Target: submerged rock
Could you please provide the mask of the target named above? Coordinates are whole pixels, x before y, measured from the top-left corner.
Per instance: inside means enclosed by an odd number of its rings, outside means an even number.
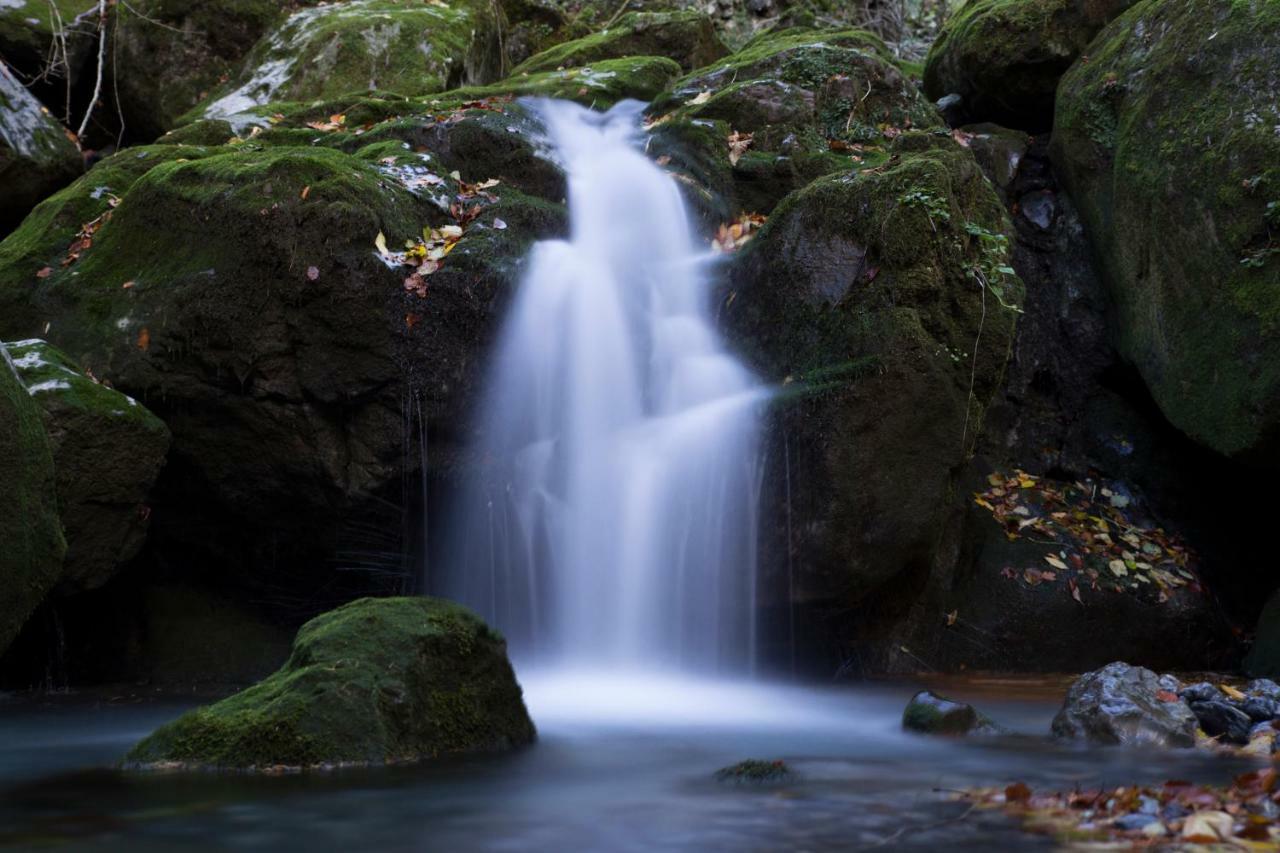
[[[739,784],[763,784],[790,781],[795,775],[783,760],[769,760],[749,759],[718,770],[715,775],[716,781]]]
[[[442,600],[426,598],[361,599],[310,621],[299,630],[288,663],[264,681],[221,702],[191,712],[157,730],[131,750],[126,762],[136,766],[180,766],[232,769],[264,769],[281,765],[308,767],[348,763],[372,765],[429,759],[452,753],[506,750],[532,742],[536,735],[507,656],[504,639],[466,609]]]
[[[52,192],[71,182],[84,170],[79,150],[66,132],[40,103],[18,81],[4,62],[0,60],[0,237],[15,227],[32,207]]]
[[[53,459],[40,410],[19,377],[5,348],[0,346],[0,653],[7,649],[31,614],[58,581],[66,546],[57,512]]]
[[[970,0],[946,20],[925,61],[924,89],[931,98],[940,99],[952,94],[961,96],[962,111],[970,121],[994,121],[1014,127],[1037,130],[1049,127],[1052,122],[1055,92],[1060,77],[1079,57],[1100,29],[1137,0]]]
[[[1176,428],[1208,448],[1246,463],[1280,466],[1280,269],[1280,132],[1280,106],[1274,97],[1280,73],[1280,5],[1264,3],[1183,0],[1139,3],[1105,28],[1090,47],[1088,62],[1079,62],[1063,77],[1059,90],[1051,152],[1056,168],[1079,208],[1112,296],[1112,319],[1120,354],[1136,367],[1163,414]]]
[[[145,539],[151,512],[145,501],[164,462],[169,443],[169,431],[158,418],[132,398],[85,375],[65,355],[43,341],[36,339],[4,344],[28,391],[42,408],[53,454],[59,507],[68,546],[59,585],[60,594],[102,586],[120,566],[139,552]]]
[[[1159,676],[1150,670],[1116,662],[1080,677],[1071,687],[1062,708],[1052,721],[1052,732],[1055,737],[1107,745],[1152,745],[1176,747],[1195,746],[1196,716],[1178,696],[1162,689]]]
[[[1004,731],[998,724],[968,704],[955,702],[928,691],[921,691],[912,697],[903,713],[902,726],[904,730],[933,735],[961,736],[973,734],[998,734]]]

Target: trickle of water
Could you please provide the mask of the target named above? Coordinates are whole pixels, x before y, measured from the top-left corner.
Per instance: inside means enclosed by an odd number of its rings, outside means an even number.
[[[479,455],[485,470],[461,497],[442,593],[468,604],[506,633],[516,656],[556,665],[746,671],[754,665],[756,524],[761,472],[756,450],[762,387],[725,349],[710,322],[704,251],[694,246],[683,202],[673,180],[638,151],[641,104],[627,101],[599,114],[565,101],[537,103],[555,156],[568,174],[571,237],[536,244],[501,339],[481,416]]]

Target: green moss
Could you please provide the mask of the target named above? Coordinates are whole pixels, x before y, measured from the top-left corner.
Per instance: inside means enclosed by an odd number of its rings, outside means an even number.
[[[60,419],[85,416],[98,420],[123,421],[143,430],[168,435],[165,426],[154,414],[131,398],[86,376],[65,354],[38,338],[0,345],[7,349],[22,380],[33,397],[43,401],[54,400],[43,404],[56,410]],[[66,428],[65,420],[60,426]]]
[[[528,59],[513,70],[514,75],[580,67],[606,60],[638,56],[663,56],[674,60],[686,69],[703,66],[725,55],[727,51],[716,34],[710,18],[700,12],[662,12],[628,13],[607,29],[557,45]]]
[[[346,762],[374,764],[427,759],[450,753],[506,749],[532,741],[534,733],[500,637],[468,611],[442,600],[406,599],[362,599],[312,620],[300,629],[287,664],[264,681],[217,704],[197,710],[165,726],[134,748],[127,761],[142,764],[169,762],[223,768],[265,768],[277,765],[306,766]]]
[[[32,207],[50,193],[69,183],[84,170],[79,150],[46,108],[22,86],[5,65],[0,64],[0,141],[0,184],[3,188],[4,202],[0,209],[0,235],[15,226]]]
[[[1138,367],[1165,415],[1188,435],[1221,452],[1280,459],[1280,286],[1280,253],[1270,254],[1277,238],[1267,212],[1280,171],[1280,110],[1272,96],[1277,80],[1274,59],[1280,49],[1280,3],[1219,3],[1196,1],[1177,4],[1139,3],[1101,32],[1090,48],[1090,62],[1078,64],[1062,79],[1052,151],[1060,173],[1080,208],[1115,300],[1121,352]]]

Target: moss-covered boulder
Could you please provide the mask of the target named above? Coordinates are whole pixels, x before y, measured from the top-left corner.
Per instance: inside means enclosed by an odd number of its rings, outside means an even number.
[[[693,188],[726,197],[721,216],[735,209],[766,212],[788,193],[825,174],[882,162],[890,139],[907,129],[941,127],[941,119],[879,39],[864,30],[826,30],[792,29],[761,36],[736,53],[682,77],[651,106],[654,138],[650,151],[671,157],[673,169]]]
[[[513,69],[513,75],[585,66],[603,60],[637,56],[663,56],[676,61],[686,70],[704,66],[726,55],[728,51],[717,35],[710,17],[700,12],[651,12],[629,13],[604,29],[579,39],[559,44],[531,57]]]
[[[26,388],[43,411],[54,460],[57,499],[68,545],[58,591],[65,593],[94,588],[106,582],[122,564],[137,554],[145,539],[151,512],[145,500],[162,466],[169,444],[169,431],[158,418],[132,398],[102,384],[80,371],[66,356],[43,341],[34,339],[4,344]]]
[[[953,93],[962,96],[961,111],[970,121],[988,121],[1031,130],[1042,130],[1052,123],[1055,91],[1062,74],[1072,65],[1106,23],[1134,4],[1135,0],[969,0],[946,21],[927,57],[924,80],[925,90],[935,100]]]
[[[787,197],[743,252],[721,309],[734,343],[765,377],[782,385],[770,431],[771,483],[803,483],[765,520],[763,565],[794,567],[793,593],[801,602],[856,603],[894,579],[927,576],[942,532],[955,516],[955,481],[981,429],[985,407],[998,386],[1009,354],[1023,286],[1007,263],[1009,224],[1004,209],[970,153],[944,135],[908,134],[897,139],[892,156],[883,166],[828,176]]]
[[[381,91],[410,95],[438,92],[461,85],[489,83],[501,76],[503,60],[500,50],[499,23],[493,13],[494,5],[480,0],[462,0],[449,4],[420,3],[408,0],[353,0],[297,10],[262,39],[246,58],[240,71],[185,119],[232,117],[273,101],[297,101]]]
[[[237,769],[263,769],[281,765],[309,767],[344,763],[377,764],[424,760],[454,753],[506,750],[532,742],[536,736],[501,637],[465,608],[440,600],[425,598],[361,599],[310,621],[297,634],[289,660],[278,672],[251,688],[211,706],[195,710],[156,731],[132,750],[126,761],[136,765],[169,765]]]
[[[114,7],[112,24],[114,60],[110,67],[112,91],[120,107],[125,128],[133,138],[150,140],[174,126],[175,122],[237,71],[243,58],[284,16],[288,5],[275,0],[139,0]]]
[[[1280,3],[1180,0],[1139,3],[1101,32],[1089,50],[1089,61],[1078,63],[1062,78],[1051,154],[1057,170],[1078,205],[1112,296],[1119,351],[1137,368],[1164,415],[1185,434],[1224,455],[1280,466],[1280,132],[1280,106],[1275,97],[1280,75]]]
[[[19,377],[5,348],[0,346],[0,461],[0,653],[7,649],[30,615],[56,583],[60,575],[65,544],[58,516],[52,455],[40,410]]]
[[[83,170],[80,152],[66,132],[41,104],[17,80],[6,65],[0,60],[0,235],[7,233],[43,198],[75,179]]]

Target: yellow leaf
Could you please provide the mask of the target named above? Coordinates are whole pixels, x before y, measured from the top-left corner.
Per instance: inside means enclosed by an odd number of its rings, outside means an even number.
[[[703,104],[709,101],[711,97],[711,92],[708,90],[703,90],[696,96],[687,103],[693,105],[698,105]]]
[[[1219,689],[1231,699],[1237,701],[1243,701],[1247,698],[1246,695],[1237,689],[1226,684],[1220,684]]]
[[[1127,574],[1127,568],[1122,560],[1112,560],[1108,565],[1110,571],[1118,577],[1125,577]]]
[[[380,231],[375,239],[375,245],[381,255],[384,257],[388,256],[390,253],[387,247],[386,238],[384,234]]]
[[[1044,559],[1047,563],[1055,568],[1062,570],[1067,570],[1067,565],[1054,555],[1050,554],[1045,556]]]

